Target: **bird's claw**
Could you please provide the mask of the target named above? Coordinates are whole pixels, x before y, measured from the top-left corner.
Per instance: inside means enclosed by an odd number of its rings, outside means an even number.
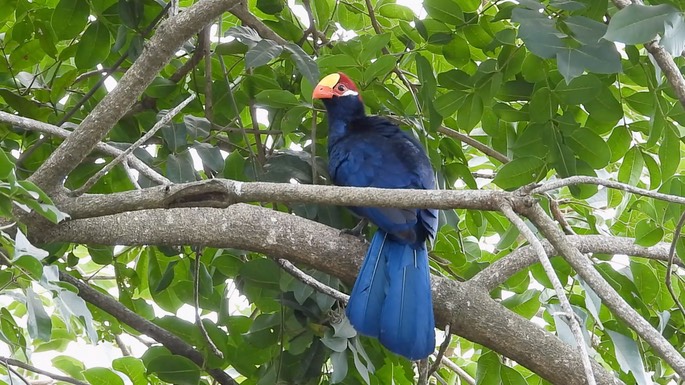
[[[358,238],[365,239],[362,234],[363,229],[368,225],[368,219],[364,218],[353,228],[349,229],[344,229],[340,230],[340,234],[352,235]]]

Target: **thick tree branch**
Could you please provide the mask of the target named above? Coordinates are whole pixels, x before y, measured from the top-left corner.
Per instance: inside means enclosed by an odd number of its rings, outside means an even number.
[[[582,253],[593,253],[615,255],[619,254],[668,262],[669,258],[669,246],[665,242],[649,247],[643,247],[636,244],[633,238],[618,237],[597,235],[566,235],[565,240]],[[470,282],[480,285],[490,291],[494,289],[516,273],[528,267],[538,261],[537,257],[531,246],[526,246],[517,249],[506,256],[494,262],[471,278]],[[543,240],[542,244],[546,253],[551,257],[560,255],[558,251],[548,242]],[[675,260],[675,264],[681,267],[685,267],[681,260]]]
[[[681,377],[685,377],[685,358],[653,327],[628,304],[594,268],[588,259],[581,254],[579,250],[566,241],[565,236],[537,203],[533,203],[528,206],[520,205],[517,209],[529,218],[581,277],[597,294],[602,299],[602,303],[610,309],[614,315],[626,322],[631,328],[653,348],[655,352],[667,362]]]
[[[50,124],[0,111],[0,122],[4,122],[21,128],[28,131],[35,131],[57,137],[66,138],[72,135],[70,131]],[[172,182],[158,173],[142,161],[133,155],[129,155],[125,158],[129,165],[153,181],[159,184],[169,184]],[[103,153],[117,157],[124,152],[115,147],[104,143],[100,142],[96,144],[95,148]]]
[[[205,361],[202,354],[177,336],[143,318],[127,308],[113,298],[96,290],[83,281],[79,280],[64,272],[60,271],[60,280],[72,284],[78,288],[78,295],[87,302],[99,308],[113,316],[118,320],[126,324],[139,332],[152,338],[166,347],[174,354],[183,356],[193,361],[201,368],[205,368]],[[221,369],[206,369],[209,374],[219,383],[223,385],[237,385],[237,382]]]
[[[251,250],[265,254],[285,258],[293,262],[306,264],[351,283],[354,279],[367,245],[354,237],[340,234],[338,230],[295,216],[256,206],[236,204],[226,209],[204,208],[184,208],[147,210],[65,222],[59,225],[32,229],[31,233],[40,241],[130,245],[150,244],[161,245],[205,245]],[[513,313],[492,299],[484,289],[478,285],[460,284],[446,279],[433,277],[433,286],[436,320],[439,326],[449,324],[454,333],[495,350],[529,368],[553,383],[576,385],[584,384],[581,359],[571,347],[529,321]],[[598,384],[618,384],[611,375],[596,364],[595,368]]]
[[[110,194],[87,194],[79,197],[56,199],[61,210],[68,213],[73,218],[83,218],[144,209],[179,207],[208,207],[225,208],[237,202],[261,202],[306,203],[348,206],[362,206],[412,208],[435,208],[442,209],[455,208],[485,210],[498,210],[497,202],[512,194],[507,192],[480,190],[424,190],[363,188],[316,185],[259,182],[241,182],[217,178],[209,180],[170,185]]]
[[[236,4],[238,0],[201,0],[177,15],[168,19],[160,25],[138,59],[120,80],[115,88],[109,92],[71,135],[62,143],[29,179],[45,190],[53,190],[59,186],[64,177],[78,165],[104,137],[107,133],[126,112],[152,81],[161,68],[168,63],[182,44],[219,15]]]

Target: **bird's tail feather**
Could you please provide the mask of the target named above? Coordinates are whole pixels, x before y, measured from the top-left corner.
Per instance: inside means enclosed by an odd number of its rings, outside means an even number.
[[[347,314],[352,324],[359,333],[379,338],[380,342],[391,351],[413,360],[425,358],[435,349],[434,318],[431,297],[427,251],[424,244],[418,247],[398,242],[390,237],[383,230],[378,230],[373,238],[351,295],[347,310]]]

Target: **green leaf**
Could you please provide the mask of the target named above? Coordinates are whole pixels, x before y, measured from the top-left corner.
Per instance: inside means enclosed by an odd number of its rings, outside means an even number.
[[[86,25],[90,14],[89,2],[78,0],[60,0],[53,12],[51,24],[56,35],[61,40],[66,40],[71,39],[77,36],[82,32]]]
[[[291,52],[291,58],[294,62],[298,70],[310,84],[313,88],[317,84],[320,76],[316,62],[299,46],[293,43],[288,43],[283,47],[287,50]]]
[[[90,368],[83,371],[83,375],[88,382],[92,385],[124,385],[124,381],[115,373],[111,370],[106,368],[100,367],[93,367],[95,368]]]
[[[105,24],[99,21],[95,21],[88,27],[82,36],[78,45],[74,59],[74,63],[76,67],[83,70],[87,69],[91,69],[104,62],[109,55],[111,44],[111,35]]]
[[[222,156],[219,148],[208,143],[201,143],[197,142],[192,146],[197,152],[204,165],[213,171],[218,173],[222,172],[224,168],[225,162]]]
[[[564,77],[567,83],[576,77],[582,74],[585,69],[589,72],[608,74],[621,72],[621,66],[620,55],[615,46],[615,45],[605,40],[603,40],[598,43],[593,45],[583,45],[577,48],[566,48],[560,49],[557,53],[557,62],[559,71]]]
[[[257,102],[266,106],[273,107],[290,107],[295,106],[300,104],[300,103],[296,96],[290,92],[285,90],[265,90],[258,93],[255,97]]]
[[[662,240],[664,234],[664,230],[656,223],[650,219],[644,219],[636,224],[635,229],[635,243],[641,246],[647,247],[652,246],[656,244]]]
[[[459,36],[454,36],[450,42],[442,46],[442,53],[445,59],[451,64],[456,67],[461,67],[469,63],[471,59],[469,44],[466,40]]]
[[[76,379],[83,380],[84,378],[82,373],[85,369],[83,362],[73,357],[63,355],[59,355],[51,359],[51,362],[53,366],[71,377]]]
[[[332,366],[331,383],[338,383],[345,379],[347,375],[348,371],[348,367],[347,352],[341,352],[333,351],[330,356]]]
[[[616,354],[616,358],[622,371],[626,373],[632,372],[635,379],[639,385],[645,385],[653,383],[646,374],[638,346],[634,340],[622,334],[621,334],[608,329],[606,331],[614,345],[614,350]]]
[[[429,16],[437,20],[439,20],[452,25],[461,25],[464,21],[464,17],[463,12],[460,6],[460,3],[455,0],[424,0],[423,6]]]
[[[566,48],[566,44],[562,41],[556,28],[554,20],[539,12],[522,8],[515,8],[512,13],[512,21],[520,23],[518,34],[532,53],[542,58],[550,58],[555,56],[559,50]]]
[[[15,238],[15,247],[13,256],[12,260],[15,261],[22,256],[29,256],[39,261],[40,261],[47,257],[50,254],[48,252],[42,249],[36,247],[31,244],[27,238],[20,229],[17,228]]]
[[[615,162],[623,157],[630,146],[632,139],[630,131],[624,126],[617,126],[612,133],[607,141],[607,143],[611,151],[611,155],[610,162]]]
[[[636,147],[632,147],[625,155],[619,169],[618,176],[618,181],[632,185],[637,184],[642,173],[644,162],[640,150]]]
[[[672,124],[668,123],[664,130],[662,140],[658,150],[658,155],[661,166],[662,179],[665,180],[674,175],[678,169],[681,161],[681,141]]]
[[[546,163],[540,158],[530,156],[515,159],[501,167],[493,181],[496,185],[503,189],[514,189],[536,181],[541,177],[541,173]]]
[[[199,367],[193,362],[182,356],[173,355],[169,356],[159,356],[152,359],[147,366],[148,371],[154,373],[163,381],[180,385],[195,385],[199,384],[201,371]]]
[[[166,175],[171,181],[178,183],[188,182],[196,180],[196,176],[193,161],[189,151],[185,151],[177,155],[171,154],[167,157],[166,168],[167,170]]]
[[[600,122],[604,122],[614,124],[623,117],[623,110],[621,105],[609,89],[603,88],[597,96],[597,97],[590,102],[583,104],[586,109],[592,118]]]
[[[483,349],[485,352],[480,357],[477,362],[477,367],[475,381],[476,379],[476,385],[490,385],[499,384],[501,379],[500,372],[502,365],[498,355],[494,352],[489,350]]]
[[[6,180],[14,170],[14,162],[10,160],[5,151],[0,150],[0,179]]]
[[[606,166],[610,162],[611,153],[608,145],[600,136],[588,129],[583,128],[573,129],[571,134],[565,137],[567,140],[566,144],[573,150],[578,158],[585,161],[592,167],[596,169],[600,169]]]
[[[459,90],[452,90],[438,97],[434,102],[434,106],[440,115],[446,118],[451,116],[463,105],[465,100],[469,94],[463,91]]]
[[[516,294],[502,301],[500,303],[509,309],[525,318],[530,319],[537,313],[540,307],[540,291],[534,289],[530,289],[520,294]]]
[[[43,341],[49,341],[52,333],[52,322],[49,316],[45,310],[41,301],[31,287],[27,287],[26,292],[27,310],[28,314],[27,327],[29,335],[35,339],[39,339]]]
[[[666,21],[672,20],[680,14],[679,10],[668,4],[653,5],[630,4],[616,13],[610,20],[608,28],[604,38],[613,41],[631,45],[645,43],[651,41],[658,35],[663,34]]]
[[[457,116],[457,123],[460,129],[468,132],[477,125],[480,121],[483,114],[483,110],[484,106],[482,98],[477,94],[468,94],[465,98],[461,107],[459,108]]]
[[[595,75],[589,74],[574,78],[571,82],[559,82],[553,93],[559,97],[560,100],[569,105],[574,105],[588,102],[595,99],[602,86],[601,81]]]
[[[259,67],[268,63],[272,60],[280,55],[283,50],[283,47],[270,40],[264,40],[260,41],[249,49],[245,56],[245,65],[252,68]]]
[[[368,66],[364,72],[363,78],[365,83],[369,83],[378,77],[384,78],[394,67],[396,63],[396,59],[392,56],[382,56]]]
[[[514,369],[504,365],[502,365],[500,369],[500,373],[502,385],[528,385],[528,383],[522,374]]]
[[[281,0],[257,0],[256,5],[259,10],[267,14],[274,15],[282,11],[284,7],[285,2]]]
[[[382,16],[393,19],[398,19],[408,21],[410,22],[414,20],[415,15],[413,11],[409,8],[405,6],[391,3],[385,3],[378,8],[378,13]]]
[[[14,49],[9,56],[9,63],[13,71],[21,70],[36,65],[45,55],[45,54],[40,46],[40,40],[31,40]]]

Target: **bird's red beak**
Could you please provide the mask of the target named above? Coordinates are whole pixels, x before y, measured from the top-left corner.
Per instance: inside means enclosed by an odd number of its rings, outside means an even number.
[[[338,73],[334,73],[324,77],[316,86],[313,91],[312,98],[317,99],[330,99],[336,96],[334,89],[340,79],[340,75]]]
[[[333,98],[334,94],[333,88],[329,86],[323,85],[320,82],[315,88],[312,95],[312,98],[317,99],[328,99]]]

